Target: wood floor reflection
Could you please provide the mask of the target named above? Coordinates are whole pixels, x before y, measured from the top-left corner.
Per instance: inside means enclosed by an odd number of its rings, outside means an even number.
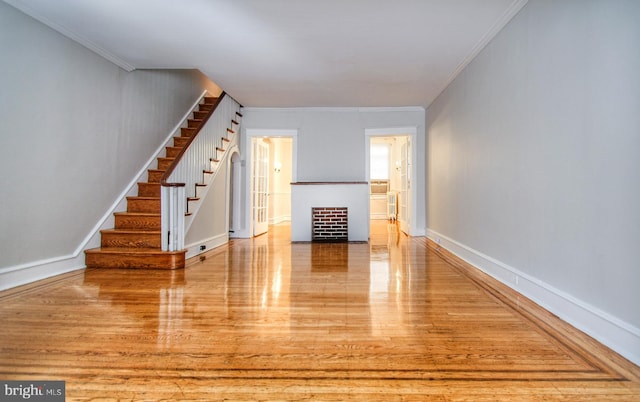
[[[408,238],[386,221],[373,221],[370,243],[291,243],[288,224],[271,227],[268,234],[252,239],[237,240],[190,261],[184,271],[85,270],[0,293],[0,380],[66,380],[67,400],[117,399],[128,400],[508,400],[640,400],[640,371],[637,367],[514,292],[462,263],[422,238]]]

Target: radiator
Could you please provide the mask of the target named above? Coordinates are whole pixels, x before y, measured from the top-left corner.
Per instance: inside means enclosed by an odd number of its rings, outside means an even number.
[[[388,219],[391,220],[395,221],[397,218],[398,211],[397,210],[397,204],[398,196],[397,192],[387,192],[387,209]]]

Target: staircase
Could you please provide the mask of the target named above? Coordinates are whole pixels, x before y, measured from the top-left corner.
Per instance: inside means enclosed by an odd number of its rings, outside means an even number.
[[[138,182],[138,195],[133,197],[127,197],[127,212],[114,212],[115,228],[101,231],[101,248],[85,250],[85,263],[87,268],[131,268],[154,269],[175,269],[184,268],[186,250],[170,251],[161,251],[161,191],[160,182],[163,175],[172,163],[184,150],[215,108],[218,98],[212,97],[205,97],[203,103],[199,104],[198,110],[193,112],[193,118],[187,120],[187,127],[183,127],[179,136],[173,138],[173,146],[166,147],[165,157],[157,157],[157,169],[148,169],[148,177],[147,182]]]

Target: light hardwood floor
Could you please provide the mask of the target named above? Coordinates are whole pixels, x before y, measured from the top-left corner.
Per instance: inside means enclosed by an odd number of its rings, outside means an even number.
[[[397,232],[397,226],[374,220],[370,243],[328,244],[290,243],[288,225],[273,226],[268,234],[252,239],[237,240],[188,262],[185,271],[88,270],[76,272],[0,293],[0,380],[66,380],[67,400],[361,400],[365,401],[422,400],[589,400],[640,400],[640,369],[544,310],[421,238],[409,238]]]

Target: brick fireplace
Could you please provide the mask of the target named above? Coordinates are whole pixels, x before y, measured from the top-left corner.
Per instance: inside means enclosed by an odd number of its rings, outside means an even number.
[[[327,242],[335,242],[348,241],[348,207],[312,207],[312,241]]]
[[[292,192],[291,199],[291,241],[296,242],[322,241],[349,242],[367,242],[369,237],[369,187],[367,182],[295,182],[290,184]],[[337,210],[342,216],[344,223],[337,220],[332,221],[329,219],[338,219],[337,216],[327,218],[330,224],[337,226],[330,228],[333,236],[338,237],[335,232],[340,232],[339,240],[314,240],[313,235],[313,208],[323,207],[329,215],[337,215]]]

